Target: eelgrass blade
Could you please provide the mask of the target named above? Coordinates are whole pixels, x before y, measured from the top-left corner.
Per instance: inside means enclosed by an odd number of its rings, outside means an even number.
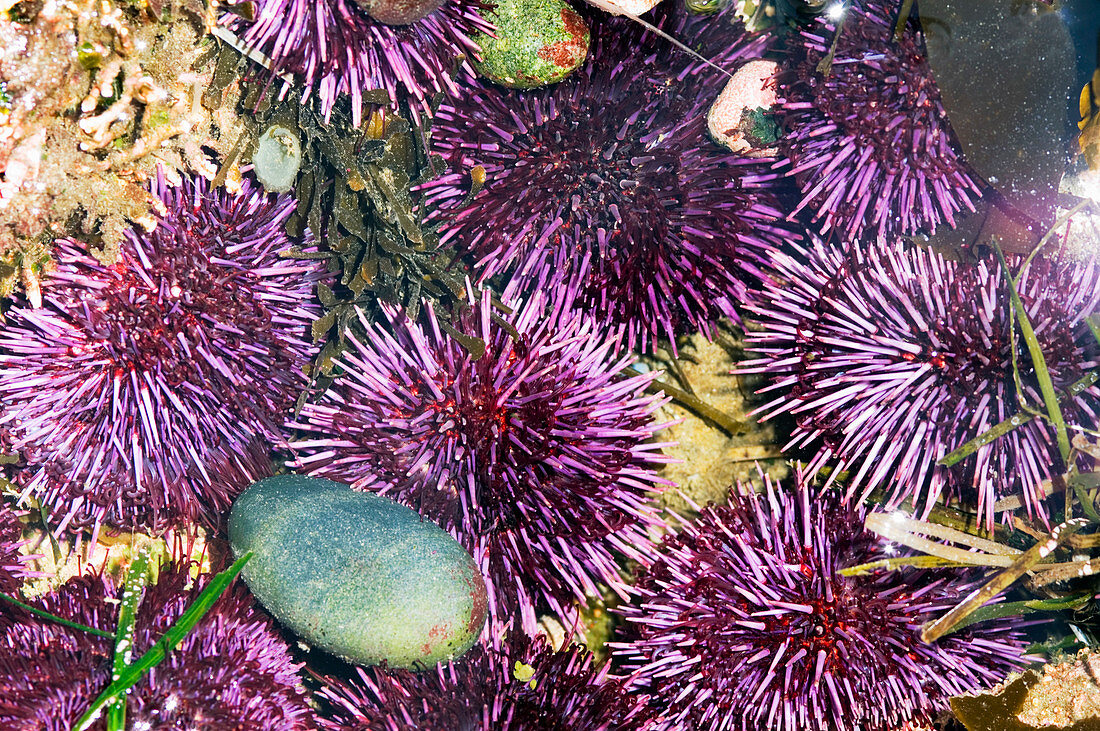
[[[24,603],[6,594],[0,593],[0,599],[6,601],[22,608],[35,615],[56,623],[81,631],[102,637],[114,639],[115,633],[95,628],[62,618],[45,611]]]
[[[958,463],[975,452],[980,448],[1007,434],[1016,428],[1030,422],[1037,415],[1029,413],[1019,413],[999,423],[965,443],[940,459],[937,464],[949,467]],[[1100,381],[1100,374],[1091,371],[1072,384],[1066,391],[1063,400],[1070,400],[1077,397],[1083,391]]]
[[[93,702],[77,723],[75,731],[86,731],[99,717],[107,705],[138,682],[144,674],[164,660],[168,653],[179,644],[221,596],[251,557],[251,551],[236,560],[232,566],[216,575],[195,600],[163,636],[135,662],[125,668],[118,679],[112,682]]]
[[[864,521],[866,529],[888,540],[905,546],[915,551],[958,564],[988,567],[1011,567],[1016,559],[1013,555],[1007,555],[1000,551],[993,553],[981,551],[972,551],[927,539],[907,527],[896,516],[877,513],[869,513]],[[929,524],[922,524],[930,528],[936,527]]]
[[[1022,336],[1027,346],[1038,383],[1050,420],[1056,431],[1058,447],[1064,462],[1068,464],[1070,457],[1070,445],[1067,429],[1054,386],[1040,345],[1016,289],[1015,282],[999,245],[994,240],[994,247],[1008,286],[1012,304]]]
[[[1039,611],[1056,611],[1081,609],[1090,599],[1093,594],[1086,592],[1073,594],[1067,597],[1038,600],[1025,600],[995,604],[981,607],[972,613],[956,627],[955,632],[970,625],[998,618],[1017,616]]]
[[[906,567],[922,569],[950,567],[967,568],[973,568],[973,564],[954,561],[931,555],[916,555],[912,556],[903,556],[877,560],[841,569],[835,572],[839,575],[849,577],[870,575],[880,571],[891,571]]]
[[[112,682],[119,680],[122,673],[129,665],[132,657],[133,639],[137,610],[145,587],[150,579],[150,546],[144,546],[132,560],[123,586],[116,633],[112,672]],[[108,731],[125,731],[126,707],[126,693],[121,693],[110,702],[108,709],[107,722]]]
[[[1049,539],[1033,546],[1026,551],[1010,566],[997,574],[966,597],[956,606],[939,619],[925,625],[921,632],[921,640],[930,643],[958,629],[971,614],[1004,591],[1023,575],[1077,532],[1088,525],[1088,521],[1077,517],[1057,526],[1052,531]]]

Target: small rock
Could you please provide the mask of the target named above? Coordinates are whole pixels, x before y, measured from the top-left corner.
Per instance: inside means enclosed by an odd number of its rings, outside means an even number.
[[[257,147],[252,157],[255,175],[267,191],[280,193],[289,191],[295,184],[302,158],[300,143],[296,134],[284,126],[274,125],[267,129],[257,142]]]
[[[776,93],[774,77],[778,67],[774,61],[758,59],[747,63],[737,70],[717,98],[707,114],[708,129],[714,140],[734,152],[752,157],[767,157],[777,155],[777,150],[774,146],[778,136],[778,128],[770,111],[776,104]]]
[[[229,537],[235,555],[254,552],[242,573],[245,583],[275,618],[313,646],[358,664],[371,665],[386,662],[390,667],[425,668],[465,653],[475,642],[487,617],[486,586],[472,557],[450,535],[415,512],[384,497],[353,490],[350,486],[322,479],[291,475],[267,478],[250,486],[235,502],[229,520]]]
[[[561,81],[585,60],[590,40],[589,30],[581,16],[562,0],[500,0],[493,10],[486,11],[486,18],[497,26],[497,38],[481,33],[474,39],[481,49],[481,60],[474,63],[478,71],[487,78],[508,88],[529,89]]]

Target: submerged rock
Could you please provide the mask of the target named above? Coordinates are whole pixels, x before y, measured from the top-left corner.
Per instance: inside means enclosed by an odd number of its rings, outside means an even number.
[[[474,644],[487,616],[486,586],[471,556],[446,532],[409,509],[383,497],[353,490],[350,486],[323,479],[292,475],[267,478],[252,485],[235,501],[229,520],[229,536],[235,555],[254,552],[241,575],[256,597],[277,619],[311,645],[358,664],[369,665],[385,662],[391,667],[423,668],[462,654]]]
[[[1046,663],[1041,669],[1032,668],[1019,675],[1010,676],[1007,680],[985,693],[955,697],[950,700],[952,710],[968,731],[1088,731],[1100,728],[1100,689],[1096,680],[1100,667],[1100,655],[1086,650],[1057,662]]]

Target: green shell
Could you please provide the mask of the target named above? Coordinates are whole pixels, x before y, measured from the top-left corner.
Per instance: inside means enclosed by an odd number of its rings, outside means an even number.
[[[495,82],[511,88],[527,89],[558,82],[564,78],[584,61],[590,41],[589,30],[583,19],[563,0],[498,0],[494,10],[486,11],[484,16],[497,27],[497,38],[480,33],[474,39],[482,51],[480,61],[475,61],[475,66],[482,75]]]
[[[250,486],[235,502],[229,518],[229,538],[236,557],[252,550],[254,554],[241,573],[249,588],[274,617],[309,644],[357,664],[370,665],[386,661],[390,667],[423,668],[462,654],[474,644],[486,619],[487,605],[485,582],[469,553],[447,533],[411,510],[379,495],[354,491],[349,486],[328,480],[293,475],[268,478]]]

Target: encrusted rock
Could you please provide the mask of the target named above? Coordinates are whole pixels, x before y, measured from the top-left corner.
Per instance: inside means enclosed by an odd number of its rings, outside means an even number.
[[[481,60],[474,63],[477,70],[488,79],[507,87],[524,89],[542,86],[561,81],[584,61],[590,41],[589,29],[580,15],[562,0],[502,0],[485,16],[497,26],[497,38],[482,34],[474,38],[482,50]]]
[[[764,157],[777,155],[777,150],[774,146],[779,131],[771,112],[776,103],[775,74],[778,66],[773,61],[758,59],[749,62],[742,66],[727,83],[708,112],[707,119],[709,132],[716,141],[734,152],[753,157]]]
[[[975,696],[961,696],[951,700],[952,710],[969,731],[1047,731],[1055,729],[1080,730],[1100,728],[1100,688],[1096,680],[1100,675],[1100,654],[1084,651],[1061,662],[1044,664],[1041,672],[1030,670],[994,688],[988,693]]]

